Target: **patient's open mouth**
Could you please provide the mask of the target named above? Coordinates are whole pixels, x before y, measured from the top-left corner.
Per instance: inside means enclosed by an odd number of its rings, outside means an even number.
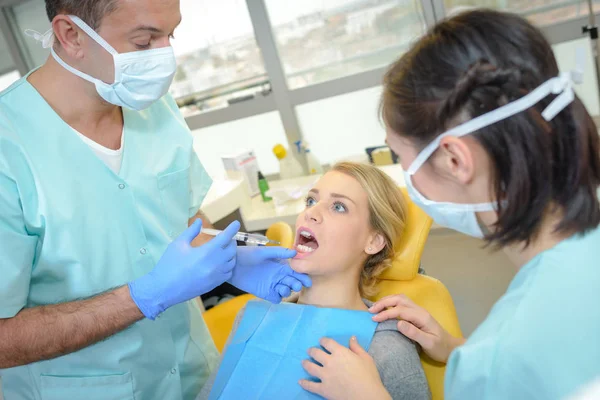
[[[297,230],[296,248],[299,253],[304,253],[309,254],[313,252],[318,249],[319,245],[317,240],[313,232],[306,228],[303,227]]]

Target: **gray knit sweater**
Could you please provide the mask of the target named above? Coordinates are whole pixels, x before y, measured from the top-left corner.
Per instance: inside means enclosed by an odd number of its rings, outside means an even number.
[[[368,352],[374,360],[383,383],[393,399],[427,400],[431,399],[431,395],[415,344],[398,331],[396,321],[387,321],[378,324]],[[218,366],[211,375],[196,400],[207,400],[214,384],[218,370]],[[237,315],[229,340],[234,336],[243,315],[244,308]],[[365,304],[369,307],[373,304],[364,299]]]

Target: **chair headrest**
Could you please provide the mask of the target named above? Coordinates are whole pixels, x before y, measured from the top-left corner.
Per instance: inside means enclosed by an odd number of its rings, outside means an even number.
[[[419,269],[421,258],[432,224],[432,220],[425,212],[412,202],[405,188],[401,188],[407,203],[407,218],[405,228],[402,236],[396,246],[396,254],[392,266],[381,275],[380,279],[384,280],[405,281],[412,280],[417,274]]]

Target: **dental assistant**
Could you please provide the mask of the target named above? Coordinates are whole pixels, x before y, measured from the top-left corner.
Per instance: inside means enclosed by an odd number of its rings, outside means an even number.
[[[198,237],[203,223],[199,208],[212,182],[193,151],[191,134],[173,99],[167,93],[177,66],[169,40],[181,17],[178,0],[45,0],[53,35],[37,35],[53,53],[44,64],[0,94],[0,371],[4,399],[60,399],[195,399],[219,357],[194,299],[226,281],[273,303],[310,283],[310,278],[294,272],[283,260],[294,256],[296,252],[280,248],[237,247],[232,239],[240,225],[233,222],[223,233],[202,246]]]
[[[446,364],[445,398],[450,400],[529,399],[564,399],[600,375],[600,209],[597,192],[600,185],[600,148],[597,128],[572,86],[582,81],[582,69],[560,74],[551,48],[541,32],[518,15],[477,9],[440,22],[391,67],[385,78],[381,110],[387,129],[387,143],[400,157],[410,198],[439,224],[485,241],[503,250],[520,270],[479,328],[466,340],[452,337],[426,311],[401,294],[382,299],[371,308],[376,322],[399,318],[398,331],[419,343],[429,357]],[[303,387],[328,399],[390,399],[380,381],[372,358],[353,340],[349,349],[325,337],[321,344],[328,351],[309,349],[309,355],[321,365],[305,360],[304,368],[321,382],[301,381]],[[584,62],[577,56],[578,67]]]

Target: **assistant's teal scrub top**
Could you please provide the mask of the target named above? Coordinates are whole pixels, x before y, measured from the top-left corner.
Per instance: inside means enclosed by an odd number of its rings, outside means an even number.
[[[143,112],[124,110],[123,162],[119,175],[112,172],[53,110],[26,79],[22,79],[0,95],[0,318],[12,318],[23,308],[66,302],[89,297],[120,286],[151,271],[172,239],[187,227],[188,219],[196,213],[211,184],[192,147],[192,136],[173,99],[167,96]],[[72,354],[22,367],[0,370],[4,399],[30,399],[59,400],[194,399],[217,362],[219,356],[195,302],[189,302],[171,308],[155,321],[143,320],[106,340]]]
[[[472,335],[465,344],[454,351],[447,366],[445,381],[446,400],[505,400],[536,399],[545,400],[562,399],[576,392],[578,388],[600,376],[600,227],[584,235],[575,236],[540,254],[523,267],[512,281],[506,294],[497,302],[484,322]]]

